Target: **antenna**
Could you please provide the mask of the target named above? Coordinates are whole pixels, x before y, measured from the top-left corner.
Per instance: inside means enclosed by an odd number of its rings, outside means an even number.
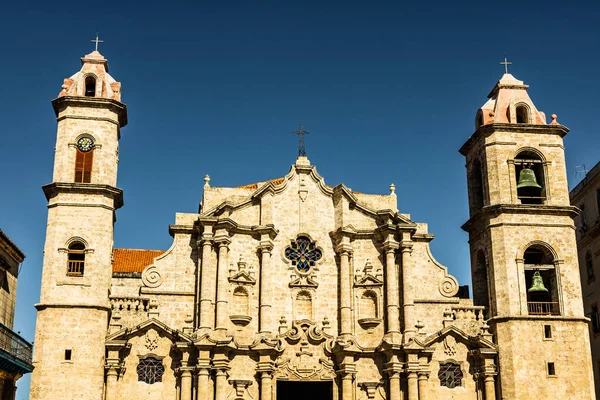
[[[585,164],[579,164],[581,165],[576,165],[574,168],[574,175],[576,180],[579,181],[583,180],[587,175],[589,171],[586,167]]]

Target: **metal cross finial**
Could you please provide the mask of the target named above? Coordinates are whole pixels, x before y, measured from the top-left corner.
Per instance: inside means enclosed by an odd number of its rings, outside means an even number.
[[[508,74],[508,65],[511,65],[512,63],[513,62],[508,62],[506,57],[505,57],[503,62],[501,62],[499,63],[505,66],[505,73]]]
[[[96,38],[95,40],[91,40],[91,42],[95,42],[95,51],[98,51],[98,43],[103,42],[103,40],[99,40],[98,33],[97,31]]]
[[[302,124],[299,124],[299,129],[297,130],[292,131],[293,134],[297,134],[299,137],[299,151],[298,155],[301,156],[306,156],[306,153],[304,141],[304,136],[305,134],[309,134],[311,132],[302,129]]]

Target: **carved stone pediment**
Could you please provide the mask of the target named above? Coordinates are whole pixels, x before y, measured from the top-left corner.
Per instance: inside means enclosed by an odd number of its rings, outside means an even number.
[[[329,380],[335,378],[334,365],[329,356],[328,343],[334,338],[326,333],[313,322],[308,320],[299,320],[294,322],[291,329],[278,337],[288,343],[276,364],[278,378],[293,380]]]
[[[237,270],[231,265],[229,272],[228,281],[235,284],[242,285],[255,285],[256,283],[255,272],[253,266],[251,265],[248,267],[246,262],[240,257],[240,258],[237,264]]]
[[[383,277],[382,272],[379,268],[377,271],[373,272],[373,266],[368,258],[361,272],[357,272],[354,276],[354,286],[357,287],[370,288],[383,286]]]
[[[372,275],[365,275],[355,281],[355,287],[379,287],[383,286],[383,281]]]
[[[241,271],[228,278],[228,279],[230,283],[235,283],[239,285],[252,285],[256,284],[256,279],[252,276],[246,271]]]
[[[299,276],[298,278],[294,280],[289,283],[289,286],[293,288],[312,288],[316,289],[318,287],[318,283],[314,281],[311,277],[305,276]]]

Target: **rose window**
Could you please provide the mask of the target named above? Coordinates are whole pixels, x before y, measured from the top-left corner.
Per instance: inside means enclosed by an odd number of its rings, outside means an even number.
[[[290,260],[293,266],[295,266],[300,272],[304,273],[309,271],[311,267],[314,267],[316,261],[318,261],[322,258],[322,254],[321,250],[317,249],[315,243],[308,238],[303,236],[300,236],[287,247],[285,251],[285,255],[286,259]]]

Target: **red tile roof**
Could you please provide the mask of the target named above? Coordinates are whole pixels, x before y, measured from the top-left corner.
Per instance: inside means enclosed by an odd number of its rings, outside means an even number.
[[[241,185],[243,186],[238,186],[238,188],[253,189],[258,189],[258,184],[260,183],[251,183],[253,184]],[[263,184],[266,183],[271,182],[276,185],[277,185],[281,184],[284,180],[286,178],[282,177],[281,178],[277,178],[272,180],[266,181],[268,182],[263,182]]]
[[[154,259],[164,253],[164,251],[160,250],[130,249],[121,249],[115,248],[113,255],[114,260],[112,268],[112,272],[142,272],[147,266],[152,264]]]

